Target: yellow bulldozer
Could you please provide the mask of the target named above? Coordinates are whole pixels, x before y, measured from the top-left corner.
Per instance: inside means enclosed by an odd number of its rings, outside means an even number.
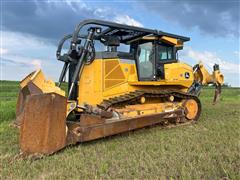
[[[38,70],[31,73],[20,82],[20,89],[16,111],[16,123],[20,128],[20,150],[25,154],[51,154],[69,145],[92,140],[157,124],[175,126],[186,123],[192,123],[198,121],[201,111],[201,104],[198,97],[203,85],[214,84],[216,88],[214,102],[219,98],[224,78],[219,69],[219,65],[215,64],[211,75],[201,62],[193,67],[178,60],[178,51],[183,49],[183,45],[189,38],[161,31],[126,25],[105,21],[91,19],[80,22],[72,34],[64,36],[59,43],[56,54],[57,59],[64,62],[63,68],[57,86],[52,80],[46,80],[42,71]],[[62,82],[68,78],[68,93],[60,89]],[[71,43],[67,52],[63,53],[64,45],[67,41]]]

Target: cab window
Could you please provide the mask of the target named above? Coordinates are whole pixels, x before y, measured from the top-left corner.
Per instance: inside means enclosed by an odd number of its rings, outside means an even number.
[[[158,48],[157,61],[164,61],[173,60],[173,47],[170,46],[158,45]]]
[[[152,42],[149,42],[145,43],[138,45],[138,51],[137,49],[138,55],[139,78],[142,79],[151,79],[153,77],[154,65],[154,58],[153,47],[154,47]]]

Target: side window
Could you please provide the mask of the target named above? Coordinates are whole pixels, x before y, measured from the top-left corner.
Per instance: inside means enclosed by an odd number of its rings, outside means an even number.
[[[173,59],[173,56],[172,58],[173,51],[172,47],[168,47],[168,59]]]
[[[149,60],[150,50],[146,49],[143,48],[145,47],[141,47],[139,58],[139,62],[142,63],[150,61]]]
[[[168,46],[159,45],[158,48],[158,61],[162,61],[171,60],[173,59],[173,48]]]
[[[153,75],[154,61],[153,45],[152,42],[146,42],[148,43],[140,44],[138,47],[137,54],[138,52],[138,64],[139,78],[142,79],[151,79]]]

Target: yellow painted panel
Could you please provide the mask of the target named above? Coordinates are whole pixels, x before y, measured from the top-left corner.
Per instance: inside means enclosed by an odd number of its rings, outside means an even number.
[[[130,70],[130,74],[135,74],[136,73],[135,68],[135,66],[133,65],[131,65]]]
[[[131,85],[141,85],[152,86],[171,85],[175,85],[182,86],[187,88],[191,86],[193,82],[194,79],[192,67],[184,63],[172,63],[170,64],[165,64],[164,67],[165,75],[165,79],[157,81],[140,81],[142,82],[136,81],[132,81],[128,83]],[[189,78],[185,78],[185,73],[189,73]]]
[[[114,60],[110,59],[112,60],[104,60],[105,70],[105,76],[109,74],[114,68],[116,68],[117,65],[119,65],[119,61]]]
[[[88,103],[89,104],[97,104],[101,102],[102,101],[102,97],[103,85],[102,87],[103,67],[102,62],[104,62],[100,59],[96,59],[89,65],[85,65],[83,69],[79,83],[79,87],[78,92],[79,96],[78,97],[78,104]]]
[[[180,40],[179,40],[176,38],[165,36],[160,37],[154,36],[143,36],[145,37],[141,37],[133,40],[130,42],[133,42],[137,40],[143,39],[144,40],[150,40],[148,41],[159,40],[160,42],[164,42],[171,45],[176,46],[183,46],[183,42]]]
[[[31,73],[23,79],[20,83],[20,88],[24,88],[30,81],[36,85],[43,93],[47,93],[54,92],[60,95],[65,96],[65,92],[55,85],[55,83],[51,80],[46,80],[44,75],[42,71],[42,70],[39,69]]]
[[[115,68],[114,69],[114,70],[110,72],[106,77],[105,75],[105,79],[125,79],[125,77],[123,73],[120,65],[119,65]]]
[[[182,63],[177,63],[167,64],[164,66],[165,70],[165,79],[157,81],[143,81],[139,82],[137,77],[137,73],[135,64],[127,63],[126,61],[122,61],[118,59],[111,59],[107,60],[97,59],[93,61],[93,63],[84,67],[81,78],[79,82],[79,93],[78,104],[87,103],[93,105],[101,103],[104,99],[108,99],[112,97],[117,96],[137,90],[141,90],[154,89],[158,90],[161,89],[171,89],[176,88],[185,92],[192,85],[193,79],[192,67],[186,64]],[[185,77],[185,73],[189,73],[189,77],[187,80]],[[107,70],[108,72],[106,73],[107,63],[111,64]]]
[[[105,89],[113,87],[120,84],[124,82],[124,80],[105,80]]]
[[[163,35],[160,39],[160,41],[162,41],[168,44],[177,45],[178,43],[178,39],[170,37],[164,36]]]

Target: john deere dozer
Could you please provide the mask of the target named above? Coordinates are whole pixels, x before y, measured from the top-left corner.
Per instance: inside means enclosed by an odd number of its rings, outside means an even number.
[[[178,60],[178,51],[183,49],[183,43],[190,40],[190,38],[172,34],[161,31],[125,25],[99,20],[85,20],[78,25],[73,33],[64,37],[59,43],[56,55],[58,60],[63,61],[64,64],[57,87],[53,81],[45,80],[42,70],[37,70],[31,73],[21,81],[16,113],[16,123],[20,128],[20,147],[22,152],[26,154],[51,154],[70,144],[88,141],[156,124],[161,124],[165,126],[196,122],[199,118],[201,111],[201,104],[198,97],[203,85],[214,84],[216,88],[214,102],[219,98],[224,77],[220,72],[218,64],[214,65],[212,75],[208,72],[202,62],[192,67]],[[64,78],[68,78],[68,96],[60,87]],[[61,53],[66,41],[70,41],[70,46],[67,53]],[[106,49],[97,51],[102,47]]]

